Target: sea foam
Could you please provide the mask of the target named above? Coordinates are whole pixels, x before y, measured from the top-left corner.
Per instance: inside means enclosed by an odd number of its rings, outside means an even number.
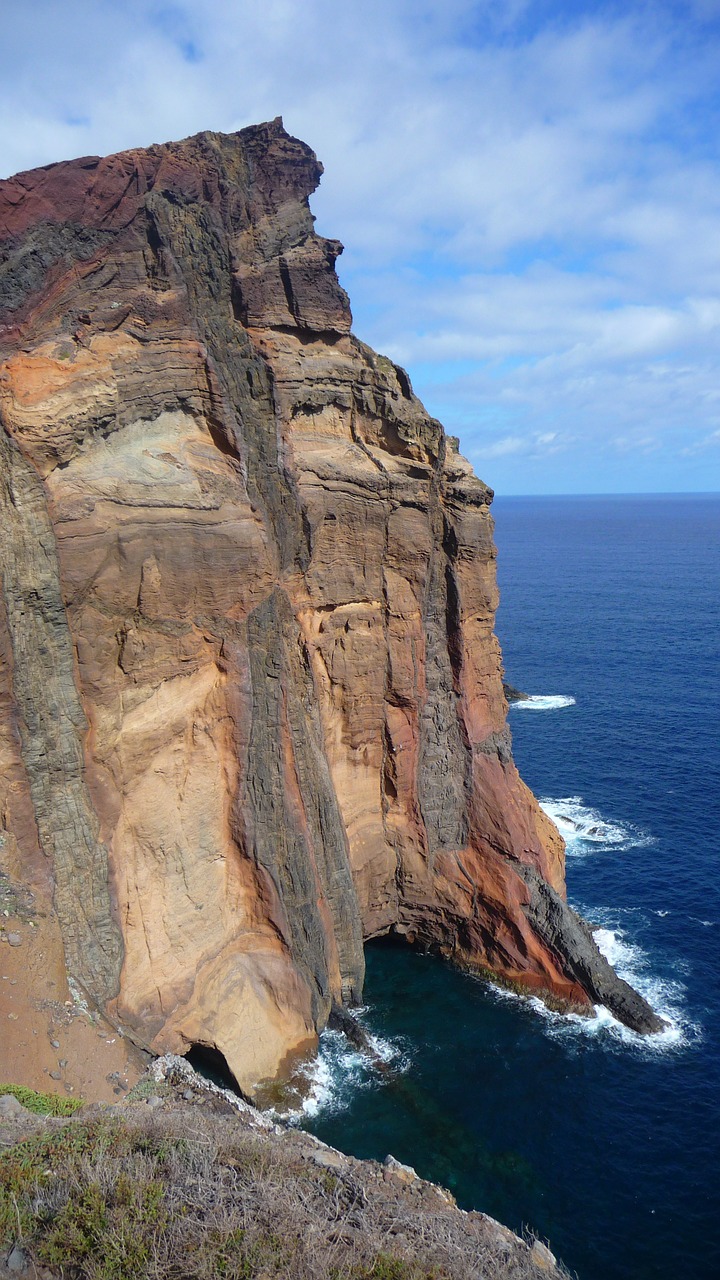
[[[575,697],[564,695],[531,695],[527,697],[510,703],[510,709],[522,709],[540,711],[546,711],[559,709],[575,705],[576,701]]]
[[[641,1036],[627,1028],[602,1006],[596,1006],[594,1018],[548,1015],[555,1034],[568,1034],[574,1029],[591,1034],[607,1032],[613,1040],[651,1051],[673,1048],[696,1040],[700,1033],[699,1028],[688,1021],[683,1009],[684,985],[678,981],[660,977],[654,973],[651,958],[617,924],[616,917],[640,911],[637,907],[618,908],[614,913],[593,907],[582,911],[600,926],[593,932],[599,948],[620,976],[642,994],[657,1014],[669,1024],[665,1030],[652,1036]],[[540,802],[542,808],[555,823],[566,841],[566,851],[569,858],[581,858],[602,850],[621,852],[653,842],[654,838],[631,824],[608,819],[578,795],[556,799],[544,797]],[[539,1000],[532,1004],[547,1013]]]
[[[574,1040],[590,1038],[604,1044],[608,1049],[631,1050],[644,1055],[653,1055],[683,1048],[702,1039],[701,1027],[689,1020],[683,1007],[686,988],[680,981],[660,977],[653,972],[650,958],[640,946],[630,941],[623,930],[603,926],[593,931],[599,949],[620,976],[642,994],[654,1010],[668,1024],[663,1031],[650,1035],[644,1035],[634,1032],[623,1024],[604,1006],[595,1005],[592,1016],[559,1012],[549,1009],[539,997],[528,998],[500,988],[493,988],[496,998],[527,1003],[540,1018],[547,1034],[571,1046]],[[604,914],[596,911],[595,916]]]
[[[689,1021],[683,1009],[685,990],[683,983],[654,975],[650,958],[616,923],[613,917],[640,909],[627,907],[613,913],[593,908],[587,914],[600,925],[594,932],[598,947],[618,973],[646,998],[654,1010],[669,1024],[665,1030],[650,1036],[641,1036],[623,1025],[604,1006],[595,1006],[593,1015],[557,1014],[536,997],[520,996],[497,986],[492,989],[498,999],[523,1002],[541,1017],[546,1034],[571,1042],[578,1037],[600,1037],[607,1046],[654,1054],[696,1043],[701,1037],[701,1029]],[[317,1056],[299,1069],[300,1087],[294,1103],[273,1113],[290,1124],[309,1121],[320,1115],[338,1114],[350,1106],[356,1091],[383,1086],[384,1073],[380,1064],[388,1065],[394,1072],[406,1072],[413,1058],[405,1041],[380,1037],[370,1032],[371,1007],[354,1010],[367,1031],[372,1053],[364,1053],[351,1044],[341,1032],[328,1029],[321,1034]],[[654,839],[628,823],[609,820],[578,796],[543,799],[539,802],[565,838],[568,857],[581,857],[604,847],[618,852],[650,842]],[[569,705],[574,699],[560,699],[560,705]]]
[[[597,810],[587,805],[579,795],[557,799],[545,797],[540,800],[541,809],[553,820],[566,842],[568,856],[582,856],[588,853],[592,847],[611,846],[619,851],[625,848],[651,843],[653,838],[632,825],[608,820]]]
[[[352,1046],[341,1031],[327,1029],[321,1033],[317,1055],[297,1070],[299,1088],[296,1100],[284,1109],[274,1108],[274,1114],[288,1123],[299,1123],[315,1118],[321,1111],[324,1115],[341,1112],[350,1106],[356,1091],[379,1086],[384,1078],[380,1064],[391,1068],[394,1073],[407,1071],[411,1060],[407,1047],[400,1039],[393,1040],[372,1034],[365,1026],[372,1053],[365,1053]],[[366,1016],[371,1010],[365,1009],[353,1012]]]
[[[630,939],[626,931],[602,922],[604,913],[595,911],[594,916],[600,919],[600,927],[594,930],[594,937],[600,951],[613,966],[618,974],[644,996],[656,1013],[668,1023],[666,1030],[651,1036],[639,1036],[623,1026],[605,1010],[598,1011],[608,1023],[614,1035],[627,1043],[633,1043],[649,1051],[679,1047],[697,1041],[701,1035],[701,1028],[689,1020],[684,1007],[686,986],[678,980],[660,976],[653,971],[652,960],[642,947]],[[609,911],[606,918],[613,916]]]

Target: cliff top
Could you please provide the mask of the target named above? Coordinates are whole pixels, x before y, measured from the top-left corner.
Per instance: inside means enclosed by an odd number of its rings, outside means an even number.
[[[34,1117],[12,1098],[0,1097],[0,1224],[0,1275],[5,1255],[15,1275],[37,1275],[36,1264],[50,1266],[39,1274],[54,1278],[67,1264],[81,1280],[100,1273],[124,1280],[151,1273],[162,1280],[177,1276],[293,1277],[300,1280],[427,1280],[438,1275],[448,1280],[561,1280],[553,1255],[540,1242],[526,1242],[485,1214],[458,1210],[452,1196],[389,1156],[383,1165],[346,1156],[302,1131],[282,1128],[203,1081],[185,1063],[169,1064],[165,1080],[158,1080],[162,1061],[134,1092],[135,1100],[111,1108],[85,1107],[72,1118]],[[53,1215],[37,1212],[48,1196],[52,1184]]]
[[[66,222],[113,231],[124,227],[144,196],[157,186],[182,198],[216,203],[234,187],[251,185],[275,206],[287,198],[310,195],[317,187],[324,168],[308,145],[286,133],[281,117],[229,134],[204,131],[183,140],[123,151],[106,157],[90,156],[56,162],[0,180],[0,243],[21,235],[37,223],[60,224]]]

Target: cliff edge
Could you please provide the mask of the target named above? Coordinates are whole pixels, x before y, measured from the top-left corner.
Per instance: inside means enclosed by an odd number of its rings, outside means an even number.
[[[94,1003],[156,1051],[186,1052],[194,1044],[219,1050],[246,1094],[312,1046],[334,1007],[361,999],[364,939],[393,930],[452,958],[581,1006],[598,999],[639,1030],[657,1030],[661,1021],[603,962],[586,927],[565,904],[563,841],[520,779],[512,761],[494,620],[497,600],[489,491],[414,395],[405,372],[352,336],[350,307],[333,268],[342,245],[316,236],[307,200],[323,172],[313,152],[275,121],[228,135],[205,133],[179,143],[52,165],[0,183],[0,852],[7,877],[49,894],[68,972]]]
[[[116,1106],[86,1105],[74,1115],[36,1114],[47,1109],[47,1095],[22,1094],[26,1107],[0,1084],[0,1278],[11,1280],[90,1280],[111,1274],[114,1280],[178,1280],[242,1280],[492,1280],[569,1280],[569,1274],[544,1244],[530,1236],[522,1239],[483,1212],[460,1210],[450,1192],[419,1177],[414,1170],[388,1154],[383,1163],[346,1156],[305,1132],[280,1126],[254,1108],[197,1076],[182,1058],[158,1058],[128,1098]]]

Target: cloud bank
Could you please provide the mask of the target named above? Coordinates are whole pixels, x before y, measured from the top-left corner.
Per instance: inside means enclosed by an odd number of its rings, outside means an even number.
[[[442,419],[487,481],[504,493],[718,489],[720,478],[720,391],[717,374],[720,339],[720,4],[714,0],[553,4],[532,0],[303,0],[219,0],[212,6],[127,0],[33,0],[7,24],[0,56],[0,171],[5,174],[73,155],[103,153],[210,129],[231,130],[282,114],[287,128],[314,146],[327,171],[313,204],[319,230],[346,243],[339,273],[353,300],[357,335],[404,363],[430,410]]]

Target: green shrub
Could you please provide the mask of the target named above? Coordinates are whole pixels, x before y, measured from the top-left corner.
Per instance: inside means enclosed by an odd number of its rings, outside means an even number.
[[[11,1094],[28,1110],[39,1115],[70,1116],[83,1105],[82,1099],[39,1092],[21,1085],[5,1084],[0,1084],[0,1095]]]
[[[225,1232],[215,1229],[209,1231],[192,1258],[192,1274],[199,1280],[252,1280],[256,1275],[271,1276],[288,1276],[286,1252],[277,1237],[266,1234],[249,1241],[247,1232],[243,1227]]]
[[[155,1237],[167,1224],[167,1215],[164,1208],[164,1188],[159,1181],[135,1181],[121,1173],[113,1188],[103,1190],[98,1183],[90,1183],[71,1196],[53,1220],[45,1238],[37,1244],[38,1258],[50,1265],[80,1268],[98,1280],[134,1280],[145,1272],[152,1255]]]
[[[354,1280],[440,1280],[438,1273],[419,1266],[415,1263],[398,1258],[386,1253],[379,1253],[371,1267],[354,1270],[352,1274]]]
[[[539,1272],[528,1246],[518,1240],[513,1257],[499,1253],[480,1215],[459,1216],[445,1206],[425,1208],[422,1198],[385,1184],[371,1166],[365,1175],[353,1161],[333,1172],[314,1165],[315,1151],[293,1137],[242,1130],[232,1116],[190,1112],[163,1115],[142,1107],[128,1116],[107,1111],[89,1119],[47,1120],[42,1132],[0,1153],[0,1254],[17,1242],[37,1267],[44,1265],[71,1280],[274,1280],[438,1280],[477,1280],[478,1276],[502,1275],[505,1280],[538,1280]]]

